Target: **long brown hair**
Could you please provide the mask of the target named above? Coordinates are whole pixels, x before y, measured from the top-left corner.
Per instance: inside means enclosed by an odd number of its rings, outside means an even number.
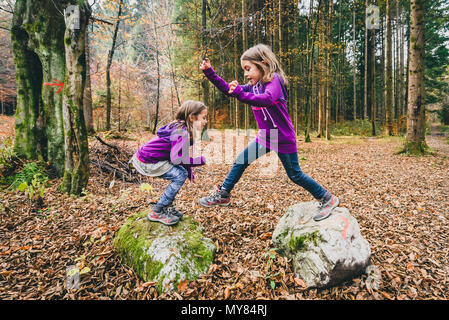
[[[176,114],[174,123],[178,123],[178,129],[185,125],[186,126],[191,138],[193,136],[192,131],[193,125],[189,115],[193,115],[196,116],[200,113],[207,108],[205,104],[199,101],[188,100],[183,102],[178,110]]]
[[[262,81],[266,83],[272,81],[274,76],[274,73],[278,73],[280,77],[281,77],[286,87],[288,84],[288,80],[278,60],[273,52],[270,47],[264,44],[258,44],[245,51],[242,55],[240,59],[249,61],[255,64],[262,72]]]

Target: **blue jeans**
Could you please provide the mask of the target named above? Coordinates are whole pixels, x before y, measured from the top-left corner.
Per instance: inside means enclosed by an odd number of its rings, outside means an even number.
[[[317,199],[321,199],[327,191],[313,179],[304,173],[300,168],[298,160],[298,154],[296,153],[277,153],[289,178],[296,184],[302,187],[312,194],[313,197]],[[239,180],[248,166],[257,159],[262,156],[271,151],[264,146],[252,140],[245,149],[245,150],[238,155],[231,169],[222,186],[226,191],[231,192],[235,185]]]
[[[167,180],[171,181],[170,185],[166,188],[163,194],[157,204],[153,206],[153,209],[159,210],[161,208],[172,204],[178,192],[181,188],[185,182],[188,176],[187,170],[183,167],[179,165],[174,165],[169,171],[161,176],[160,177]]]

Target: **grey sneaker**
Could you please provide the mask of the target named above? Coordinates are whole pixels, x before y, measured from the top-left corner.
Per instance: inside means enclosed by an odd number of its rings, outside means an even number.
[[[180,218],[170,214],[166,208],[163,208],[158,211],[153,209],[147,214],[146,218],[150,221],[155,222],[159,222],[165,225],[169,226],[174,225],[179,222]]]
[[[199,204],[205,207],[212,208],[210,207],[221,206],[228,206],[230,203],[230,194],[219,185],[218,185],[216,190],[210,196],[204,197],[199,200]]]
[[[330,199],[326,200],[325,196],[321,199],[318,205],[319,211],[319,213],[313,217],[314,221],[320,221],[327,218],[331,215],[333,209],[337,207],[338,206],[340,202],[339,198],[333,195],[331,195]]]
[[[166,209],[168,213],[174,216],[180,218],[178,219],[182,220],[183,214],[177,210],[172,206],[167,206]]]

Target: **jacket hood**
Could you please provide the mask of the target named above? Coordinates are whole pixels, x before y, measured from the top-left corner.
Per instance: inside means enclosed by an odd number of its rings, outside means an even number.
[[[172,122],[168,124],[167,124],[162,127],[158,129],[156,133],[160,138],[169,137],[171,136],[172,132],[178,129],[179,122]],[[182,124],[184,125],[180,128],[184,129],[186,128],[185,124]]]

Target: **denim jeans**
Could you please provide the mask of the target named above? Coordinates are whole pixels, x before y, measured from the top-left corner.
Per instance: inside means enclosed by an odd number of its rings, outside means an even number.
[[[313,179],[304,173],[302,171],[299,165],[298,158],[298,154],[296,153],[277,153],[289,178],[296,184],[302,187],[312,194],[313,197],[317,199],[321,199],[327,191]],[[229,192],[231,192],[235,185],[239,180],[248,166],[260,157],[271,151],[264,146],[252,140],[245,149],[245,150],[238,155],[228,175],[223,183],[222,187]]]
[[[153,209],[159,210],[161,208],[172,204],[178,192],[181,188],[185,182],[188,176],[187,170],[183,167],[179,165],[174,165],[171,169],[160,177],[167,180],[171,181],[170,185],[166,188],[163,194],[157,204],[153,206]]]

